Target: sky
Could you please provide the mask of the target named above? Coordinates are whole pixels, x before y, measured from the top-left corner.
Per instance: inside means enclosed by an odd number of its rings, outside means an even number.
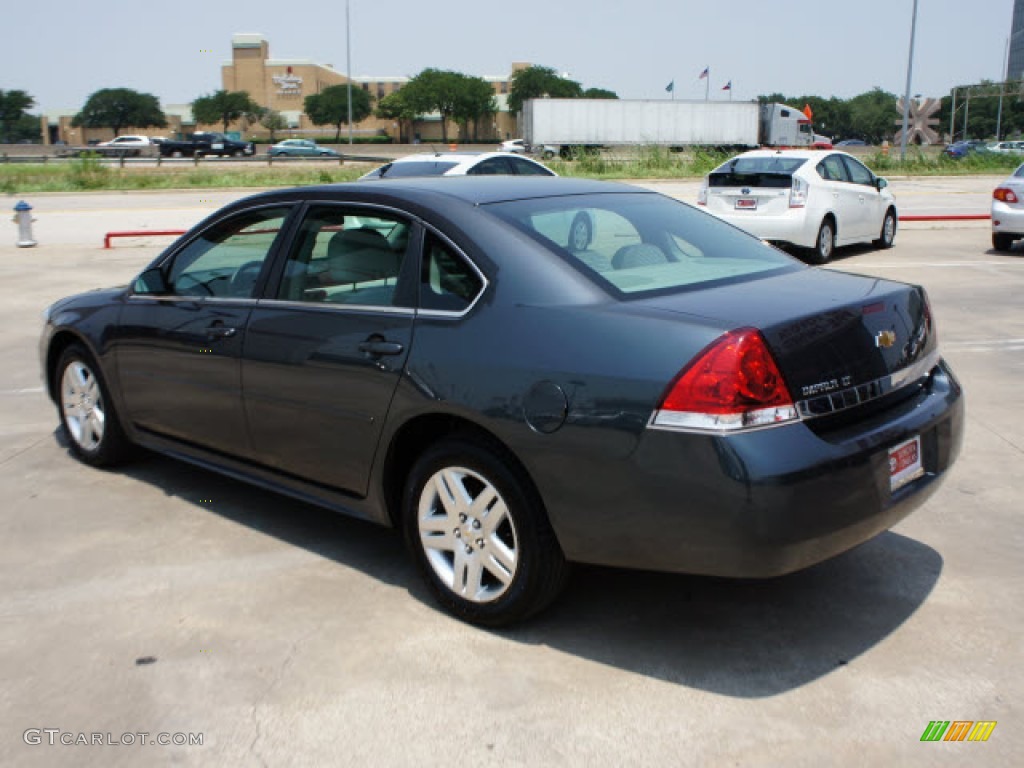
[[[913,0],[857,0],[851,3],[822,0],[629,0],[492,1],[350,0],[353,76],[412,76],[428,66],[476,75],[507,76],[514,61],[553,67],[588,87],[610,88],[622,98],[669,98],[664,88],[674,80],[676,98],[704,99],[706,82],[698,78],[706,66],[710,69],[710,98],[729,98],[722,88],[731,79],[735,101],[770,93],[849,98],[877,86],[900,95],[905,89]],[[37,2],[1,0],[5,7],[0,25],[0,90],[23,89],[36,99],[35,112],[80,108],[90,93],[101,88],[127,87],[156,95],[163,104],[182,104],[221,87],[220,66],[230,60],[233,33],[260,32],[269,40],[271,58],[302,58],[346,71],[346,25],[344,0],[304,0],[294,5],[276,0],[228,0],[212,3],[52,0]],[[919,0],[912,94],[943,96],[955,85],[1003,78],[1005,45],[1010,32],[1013,0],[988,0],[976,11],[961,0]]]

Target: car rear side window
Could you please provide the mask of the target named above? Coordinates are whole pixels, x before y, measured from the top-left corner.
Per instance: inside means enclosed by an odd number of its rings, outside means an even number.
[[[395,162],[386,165],[368,175],[369,178],[391,178],[433,176],[440,176],[456,166],[457,162],[437,160],[439,161],[421,161]]]
[[[509,158],[508,161],[512,166],[516,174],[521,175],[555,176],[554,172],[541,165],[522,158]]]
[[[532,237],[553,253],[566,260],[611,294],[644,296],[804,269],[796,260],[704,212],[660,195],[641,193],[618,193],[519,200],[486,205],[488,210]]]
[[[484,283],[478,272],[454,249],[433,233],[428,232],[425,237],[421,273],[419,297],[419,308],[425,310],[460,312],[465,311],[473,302],[483,289]]]

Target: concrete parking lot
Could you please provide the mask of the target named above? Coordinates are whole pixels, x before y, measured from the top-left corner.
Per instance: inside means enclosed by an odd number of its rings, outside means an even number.
[[[905,226],[892,250],[842,249],[831,268],[921,283],[930,293],[942,349],[967,390],[967,431],[962,457],[936,496],[895,529],[830,562],[774,581],[746,582],[578,567],[563,598],[541,617],[512,631],[490,632],[463,625],[434,608],[397,535],[164,458],[145,454],[118,471],[95,471],[73,460],[57,435],[57,412],[41,392],[35,348],[42,307],[66,293],[125,282],[168,241],[139,240],[101,250],[103,230],[189,226],[240,191],[144,194],[36,196],[38,248],[16,249],[14,225],[0,224],[0,493],[5,500],[0,525],[0,764],[24,766],[217,765],[577,765],[624,766],[1017,765],[1024,745],[1022,650],[1024,589],[1024,438],[1017,423],[1024,408],[1024,249],[1001,255],[990,250],[988,224]],[[986,743],[921,743],[921,735],[931,720],[998,721]],[[963,184],[919,189],[924,206],[940,193],[962,201]],[[202,744],[150,744],[158,735],[201,734]],[[93,734],[130,744],[62,745]]]

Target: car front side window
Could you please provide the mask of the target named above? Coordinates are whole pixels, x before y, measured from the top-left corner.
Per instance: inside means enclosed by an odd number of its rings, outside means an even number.
[[[874,176],[871,171],[858,161],[848,157],[843,157],[842,159],[846,166],[852,183],[870,186],[874,186]]]
[[[216,223],[196,237],[159,269],[159,280],[149,278],[150,270],[137,280],[134,288],[135,294],[158,294],[183,297],[254,299],[256,284],[266,260],[290,212],[290,207],[271,207],[246,212]]]

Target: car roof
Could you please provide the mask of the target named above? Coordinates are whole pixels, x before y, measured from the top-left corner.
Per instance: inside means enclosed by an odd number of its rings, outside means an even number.
[[[825,150],[817,149],[760,149],[744,152],[736,157],[786,157],[806,159],[822,158],[830,154],[847,154],[840,151]]]
[[[481,160],[491,156],[508,157],[508,153],[493,151],[457,151],[451,152],[421,153],[396,157],[392,163],[435,161],[443,161],[460,163],[473,160]]]
[[[411,202],[424,204],[437,203],[439,196],[475,205],[530,199],[591,194],[626,193],[653,194],[657,193],[626,184],[593,180],[542,176],[431,176],[427,177],[405,177],[380,179],[371,184],[360,182],[301,187],[266,192],[240,200],[238,204],[247,204],[254,201],[316,198],[327,200],[337,198],[366,201],[402,199]]]

